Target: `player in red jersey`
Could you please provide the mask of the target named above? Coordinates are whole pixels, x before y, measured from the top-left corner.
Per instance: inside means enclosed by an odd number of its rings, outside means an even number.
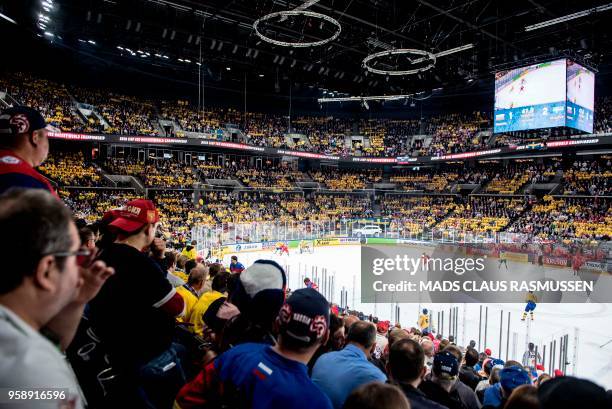
[[[304,283],[306,287],[307,288],[311,288],[318,291],[318,286],[315,282],[310,280],[311,279],[307,277],[304,279]]]
[[[573,275],[578,275],[580,269],[584,263],[584,258],[580,255],[582,254],[576,253],[572,258],[572,263]]]

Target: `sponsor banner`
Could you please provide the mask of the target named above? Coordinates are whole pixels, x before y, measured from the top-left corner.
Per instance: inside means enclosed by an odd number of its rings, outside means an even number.
[[[340,157],[308,152],[296,151],[284,150],[278,149],[275,153],[282,155],[294,156],[308,158],[317,159],[336,160],[336,161],[340,159]]]
[[[585,269],[598,272],[604,272],[606,271],[607,263],[599,262],[589,261],[588,260],[583,267]]]
[[[276,248],[276,241],[271,241],[269,242],[263,242],[262,245],[262,250],[272,250]]]
[[[259,251],[263,249],[262,243],[239,243],[241,244],[226,245],[221,248],[224,254],[227,253],[236,253],[254,251]]]
[[[360,243],[360,238],[336,237],[331,238],[322,238],[313,240],[316,247],[325,246],[348,245],[354,245]]]
[[[419,161],[417,157],[398,157],[397,159],[397,163],[400,164],[406,164]]]
[[[366,238],[366,243],[371,244],[395,244],[400,242],[398,241],[402,239],[400,239],[380,238],[372,237],[374,238]]]
[[[431,161],[447,160],[451,159],[463,159],[482,156],[496,154],[501,152],[501,149],[491,149],[491,150],[468,152],[456,154],[447,155],[431,157],[430,158]]]
[[[547,142],[543,147],[541,143],[514,146],[478,151],[430,157],[399,157],[395,158],[383,157],[360,157],[329,155],[311,152],[307,152],[256,146],[239,143],[221,141],[213,139],[191,138],[173,138],[138,135],[133,136],[115,135],[88,134],[64,132],[49,132],[49,138],[87,142],[124,143],[136,144],[181,145],[197,146],[255,152],[259,152],[274,155],[284,155],[305,158],[356,163],[390,164],[394,163],[403,164],[424,164],[434,162],[440,162],[456,160],[466,160],[489,155],[510,153],[522,150],[540,150],[550,148],[561,148],[586,145],[609,145],[612,141],[612,137],[607,136],[603,137],[584,139],[573,139]]]
[[[50,138],[59,139],[69,140],[92,141],[105,141],[107,136],[101,135],[79,134],[75,133],[53,132],[49,132],[48,135]]]
[[[142,143],[155,144],[188,144],[188,139],[184,138],[173,138],[151,137],[134,137],[130,136],[126,137],[122,136],[118,138],[118,142]]]
[[[491,247],[490,248],[489,246],[480,248],[474,247],[469,247],[465,250],[467,254],[476,255],[484,255],[492,257],[497,257],[499,256],[499,252],[496,248],[491,246]]]
[[[352,160],[354,162],[360,162],[379,163],[396,163],[396,158],[387,158],[367,157],[353,157]]]
[[[218,147],[236,149],[241,150],[245,150],[261,152],[265,151],[265,148],[248,145],[244,144],[229,142],[218,141],[212,140],[201,140],[199,145]]]
[[[524,262],[528,262],[529,258],[528,254],[522,253],[510,252],[506,251],[504,252],[500,252],[500,257],[504,257],[508,260]]]
[[[563,147],[581,145],[591,144],[595,144],[599,143],[599,139],[595,138],[594,139],[570,140],[553,141],[549,142],[546,143],[547,147]]]
[[[298,248],[299,246],[300,240],[289,240],[287,244],[288,248]]]
[[[543,256],[543,263],[545,264],[557,266],[562,266],[564,267],[568,265],[568,259],[564,257],[559,257]]]

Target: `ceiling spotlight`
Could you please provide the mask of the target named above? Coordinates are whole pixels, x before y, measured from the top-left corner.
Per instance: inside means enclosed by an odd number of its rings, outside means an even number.
[[[369,105],[366,100],[363,100],[362,102],[362,106],[367,110],[369,110],[370,106],[369,108]]]
[[[264,74],[259,74],[259,76],[258,74],[259,78],[263,78],[264,76]]]
[[[227,71],[231,71],[231,67],[227,66],[226,69]]]

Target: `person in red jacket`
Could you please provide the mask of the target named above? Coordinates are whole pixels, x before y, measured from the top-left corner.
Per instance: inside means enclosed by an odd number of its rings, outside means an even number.
[[[41,114],[33,108],[22,106],[16,106],[5,110],[0,113],[0,194],[13,187],[44,189],[57,196],[55,190],[46,178],[37,172],[35,168],[43,163],[48,156],[49,145],[47,125]]]

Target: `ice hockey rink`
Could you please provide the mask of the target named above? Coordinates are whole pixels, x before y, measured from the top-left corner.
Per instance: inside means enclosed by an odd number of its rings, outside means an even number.
[[[558,102],[563,102],[566,98],[566,91],[564,86],[566,79],[565,60],[560,60],[535,70],[531,70],[524,73],[514,80],[510,82],[500,89],[495,92],[495,110],[502,109],[506,109]]]
[[[594,74],[583,69],[581,69],[577,75],[567,81],[567,98],[574,103],[592,111],[594,110],[594,100],[595,78]]]
[[[533,322],[520,321],[525,304],[412,304],[402,303],[400,307],[400,321],[403,327],[416,326],[419,308],[428,308],[432,313],[432,321],[436,328],[438,312],[445,312],[445,328],[442,335],[448,335],[448,317],[450,308],[458,307],[457,332],[459,345],[467,345],[471,339],[479,341],[479,321],[481,324],[480,350],[490,348],[496,357],[521,360],[528,340],[535,343],[541,352],[546,344],[549,353],[551,341],[556,340],[557,348],[561,337],[568,334],[567,373],[591,379],[608,389],[612,388],[612,304],[595,303],[577,304],[538,304]],[[387,303],[365,304],[360,303],[360,245],[316,247],[312,254],[299,254],[298,249],[290,249],[290,255],[277,255],[270,251],[249,252],[236,254],[246,267],[258,259],[273,259],[286,268],[288,279],[288,286],[292,289],[303,288],[303,277],[314,278],[315,273],[320,281],[325,269],[327,277],[334,276],[333,302],[340,304],[341,290],[347,291],[347,301],[350,309],[374,315],[380,319],[394,321],[396,305]],[[571,268],[543,267],[547,273],[572,276]],[[509,259],[508,264],[509,271],[519,266]],[[228,265],[232,253],[224,255],[224,262]],[[484,340],[485,310],[487,312],[486,329],[486,344]],[[553,368],[559,368],[558,353]],[[508,332],[508,313],[510,313],[510,327]],[[501,355],[500,350],[500,325],[501,329]],[[500,324],[502,312],[503,320]]]

